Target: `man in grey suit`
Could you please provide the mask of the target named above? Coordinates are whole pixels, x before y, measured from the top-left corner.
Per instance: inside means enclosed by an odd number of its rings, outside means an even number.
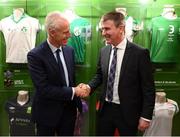
[[[102,92],[100,100],[100,105],[99,112],[98,116],[97,135],[113,136],[116,128],[117,128],[121,136],[130,136],[137,135],[137,130],[143,131],[148,128],[152,117],[155,100],[155,90],[151,64],[148,50],[128,41],[125,37],[125,20],[124,16],[120,13],[116,12],[110,12],[102,16],[101,21],[101,27],[102,35],[105,39],[108,46],[103,47],[100,52],[99,59],[97,66],[97,71],[93,79],[86,85],[81,83],[79,87],[89,90],[91,95],[97,87],[102,84]]]

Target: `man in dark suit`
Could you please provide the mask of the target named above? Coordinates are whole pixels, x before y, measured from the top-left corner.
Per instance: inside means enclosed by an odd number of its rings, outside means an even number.
[[[72,136],[74,131],[77,109],[81,112],[82,110],[82,105],[79,96],[83,96],[83,91],[79,88],[75,86],[74,53],[73,49],[69,46],[66,46],[67,41],[70,36],[69,25],[68,21],[64,18],[60,12],[50,12],[46,18],[45,25],[48,36],[47,40],[37,47],[32,50],[28,53],[28,65],[29,69],[35,88],[35,94],[32,107],[32,115],[33,119],[36,123],[37,127],[37,135],[49,136],[58,135],[67,135]]]
[[[155,100],[155,90],[153,78],[152,73],[152,69],[148,50],[128,41],[125,37],[125,21],[124,17],[121,13],[115,12],[110,12],[102,16],[101,21],[101,27],[102,35],[105,39],[108,46],[103,47],[100,52],[99,60],[97,66],[97,71],[95,77],[86,85],[81,83],[80,87],[85,89],[89,89],[90,94],[102,83],[102,94],[100,100],[100,105],[99,112],[98,116],[97,135],[113,136],[114,132],[117,127],[121,136],[131,136],[136,135],[138,130],[143,131],[149,127],[150,121],[152,117]]]

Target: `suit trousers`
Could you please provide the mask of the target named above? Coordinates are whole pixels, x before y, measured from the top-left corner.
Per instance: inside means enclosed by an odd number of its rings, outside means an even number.
[[[107,102],[105,102],[103,107],[101,111],[99,112],[97,122],[97,135],[100,136],[114,136],[115,130],[117,128],[119,132],[120,136],[135,136],[137,133],[137,127],[133,127],[128,125],[123,116],[122,109],[120,104],[111,103]]]
[[[53,136],[57,135],[58,136],[73,136],[74,134],[75,122],[77,114],[77,110],[74,104],[70,103],[66,104],[65,102],[64,106],[63,113],[59,120],[58,119],[58,124],[56,126],[52,127],[45,125],[37,123],[37,135],[40,136]]]

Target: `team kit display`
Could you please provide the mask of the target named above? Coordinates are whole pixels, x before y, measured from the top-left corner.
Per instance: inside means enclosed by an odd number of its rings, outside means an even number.
[[[39,20],[26,14],[22,8],[18,8],[13,10],[13,14],[0,20],[0,30],[4,37],[4,45],[6,50],[5,63],[10,64],[27,64],[27,53],[36,46],[36,39],[39,31],[41,31],[43,24],[40,24]],[[175,13],[174,9],[170,8],[170,11],[168,6],[168,11],[165,7],[163,14],[157,17],[153,17],[148,25],[148,34],[150,31],[150,45],[149,49],[150,53],[150,58],[153,63],[177,63],[179,60],[180,44],[180,18]],[[11,136],[27,136],[25,135],[31,136],[35,135],[35,124],[31,120],[31,112],[32,98],[30,98],[26,104],[22,105],[17,103],[17,98],[15,97],[8,100],[5,104],[5,109],[7,113],[9,120],[9,131]],[[71,36],[68,40],[68,46],[74,47],[75,55],[75,60],[76,64],[85,64],[86,54],[86,46],[91,42],[92,36],[92,27],[91,22],[87,19],[73,14],[74,18],[67,16],[68,20],[70,20],[70,30]],[[173,104],[173,103],[164,102],[163,104],[156,102],[154,110],[154,114],[153,118],[152,123],[149,129],[145,131],[144,136],[159,136],[166,135],[170,136],[172,127],[172,118],[179,110],[177,112],[177,103]],[[126,8],[119,8],[115,11],[121,12],[125,15],[126,23],[126,36],[129,41],[133,42],[134,38],[138,32],[143,31],[143,21],[139,21],[127,14]],[[6,87],[10,87],[13,81],[12,78],[12,72],[7,69],[4,73],[6,81],[4,82]],[[76,130],[77,135],[81,135],[80,132],[80,125]],[[159,125],[168,125],[167,128],[162,127],[159,131]],[[173,17],[171,14],[168,13],[173,13]],[[91,46],[97,46],[92,44]],[[173,113],[168,113],[171,111]],[[83,123],[81,119],[81,123]]]
[[[6,63],[28,63],[26,58],[27,54],[31,49],[35,47],[36,36],[38,31],[40,31],[40,25],[38,19],[30,16],[25,13],[23,13],[16,21],[14,13],[8,17],[1,19],[0,24],[0,31],[2,31],[4,35],[5,40],[6,52]],[[177,62],[178,58],[178,53],[180,37],[180,18],[178,17],[171,19],[169,19],[163,16],[153,17],[149,25],[149,29],[151,33],[151,45],[150,50],[151,58],[152,62],[158,62],[162,63]],[[68,41],[68,45],[73,47],[75,50],[75,57],[76,63],[84,63],[85,57],[85,48],[86,44],[91,40],[91,26],[90,22],[86,19],[79,16],[70,22],[70,26],[71,36]],[[137,30],[134,26],[136,21],[130,16],[126,14],[126,35],[128,40],[133,41],[133,32]],[[116,9],[118,13],[124,10],[124,9]],[[144,29],[138,25],[138,31]]]
[[[28,15],[24,13],[17,19],[19,20],[15,20],[15,15],[13,14],[8,17],[5,18],[0,21],[0,30],[3,32],[5,40],[6,52],[6,63],[27,63],[27,57],[26,57],[28,52],[35,47],[36,35],[37,33],[40,29],[40,27],[38,19],[31,17]]]
[[[10,99],[5,103],[5,109],[8,115],[9,120],[10,136],[34,136],[35,134],[35,124],[32,122],[31,117],[31,112],[32,98],[30,97],[28,101],[24,105],[20,105],[17,101],[17,97]]]
[[[150,29],[152,33],[151,50],[151,60],[154,62],[166,63],[173,62],[177,62],[178,60],[179,49],[180,33],[180,18],[170,19],[168,19],[162,16],[158,16],[160,17],[155,17],[151,20],[151,24]]]
[[[83,18],[77,18],[73,20],[70,24],[70,28],[71,36],[68,40],[68,45],[72,46],[74,48],[75,52],[75,59],[76,63],[84,63],[85,59],[85,47],[88,42],[90,42],[91,38],[91,27],[90,23],[87,19]]]

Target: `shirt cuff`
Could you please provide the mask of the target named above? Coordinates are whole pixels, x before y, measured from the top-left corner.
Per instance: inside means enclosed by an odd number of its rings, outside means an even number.
[[[91,90],[91,88],[87,83],[87,87]]]
[[[71,100],[73,100],[75,94],[75,90],[72,86],[72,95]]]
[[[144,121],[150,122],[151,120],[141,117],[141,119],[146,120]]]

